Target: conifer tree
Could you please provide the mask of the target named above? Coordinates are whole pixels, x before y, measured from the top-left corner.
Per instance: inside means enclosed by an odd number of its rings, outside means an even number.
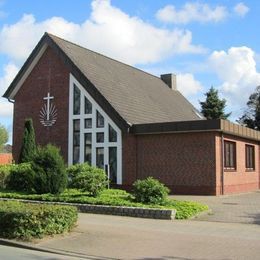
[[[6,129],[3,125],[0,124],[0,152],[2,152],[4,147],[4,145],[8,140],[8,133]]]
[[[34,131],[32,119],[26,119],[25,122],[23,139],[20,153],[19,162],[20,163],[26,162],[30,162],[35,154],[36,152],[35,133]]]
[[[224,99],[221,100],[218,95],[218,90],[214,89],[214,87],[211,87],[209,91],[206,94],[205,92],[206,99],[204,102],[200,102],[201,108],[201,113],[208,119],[226,119],[232,114],[230,113],[225,114],[226,100]]]
[[[255,92],[251,94],[247,103],[247,108],[243,115],[237,120],[239,123],[243,125],[256,130],[260,130],[260,86],[258,86],[255,90]]]

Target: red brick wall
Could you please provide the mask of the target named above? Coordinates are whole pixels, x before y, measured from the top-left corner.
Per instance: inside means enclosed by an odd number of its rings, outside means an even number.
[[[233,136],[228,135],[224,135],[224,140],[232,141],[236,143],[236,156],[237,166],[235,171],[228,170],[224,170],[224,194],[239,193],[251,191],[259,189],[259,146],[256,142],[241,138]],[[222,170],[221,147],[221,137],[219,133],[216,137],[216,149],[217,147],[216,156],[217,165],[216,176],[217,190],[217,194],[222,194]],[[245,144],[255,145],[255,171],[247,171],[245,165]]]
[[[160,180],[172,189],[173,193],[216,194],[215,159],[215,133],[207,133],[191,133],[169,134],[159,134],[141,135],[135,136],[131,135],[123,138],[123,184],[128,187],[136,178],[141,179],[152,176]]]
[[[48,143],[52,143],[60,147],[65,160],[67,160],[68,123],[68,119],[69,83],[69,72],[62,62],[53,52],[49,47],[45,52],[24,83],[18,92],[15,97],[14,111],[13,138],[13,151],[14,159],[17,161],[20,151],[24,127],[24,120],[27,118],[32,118],[35,130],[37,143],[41,145],[44,145]],[[39,116],[40,111],[44,103],[43,97],[46,97],[48,90],[54,98],[54,103],[58,112],[57,121],[52,127],[45,127],[40,123]],[[50,73],[50,80],[49,77],[49,71]]]
[[[12,154],[10,153],[0,153],[0,165],[8,164],[12,163]]]

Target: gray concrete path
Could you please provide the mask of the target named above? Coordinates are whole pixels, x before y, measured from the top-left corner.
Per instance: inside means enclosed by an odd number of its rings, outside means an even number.
[[[97,258],[118,259],[222,259],[259,259],[260,253],[260,225],[255,225],[241,224],[237,223],[231,224],[213,222],[191,221],[178,221],[143,219],[125,217],[89,214],[80,214],[79,217],[78,227],[68,236],[60,237],[40,242],[38,246],[51,250],[60,250],[60,252],[71,253],[93,256]]]
[[[228,223],[239,223],[256,224],[260,224],[260,191],[253,192],[244,194],[221,196],[188,196],[176,195],[170,197],[180,200],[191,200],[200,202],[208,205],[212,211],[212,214],[207,215],[203,215],[195,220],[208,221],[212,221]]]

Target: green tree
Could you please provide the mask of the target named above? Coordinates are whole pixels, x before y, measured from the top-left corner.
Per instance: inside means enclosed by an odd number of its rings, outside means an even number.
[[[25,122],[23,139],[20,153],[19,162],[19,163],[28,162],[32,161],[32,159],[36,152],[35,133],[34,131],[32,119],[26,119]]]
[[[218,95],[218,90],[214,89],[214,87],[211,87],[209,91],[206,94],[205,92],[206,99],[204,102],[200,102],[201,108],[201,113],[208,119],[227,119],[231,114],[232,113],[228,113],[226,114],[224,110],[225,110],[226,104],[226,100],[224,99],[221,100]]]
[[[247,104],[247,108],[244,113],[237,121],[241,124],[248,127],[256,130],[260,130],[260,86],[258,86],[257,88],[256,86],[255,92],[250,95]]]
[[[4,145],[8,140],[8,133],[5,127],[4,126],[0,124],[0,152],[3,152]]]

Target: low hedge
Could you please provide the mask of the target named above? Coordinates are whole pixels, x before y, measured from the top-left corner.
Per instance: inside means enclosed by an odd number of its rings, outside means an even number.
[[[29,240],[32,238],[41,238],[45,235],[49,235],[58,234],[62,233],[66,231],[70,231],[75,224],[77,220],[78,214],[76,208],[71,206],[45,205],[44,204],[40,205],[19,202],[13,201],[0,201],[0,236],[6,238],[16,238],[25,240]]]

